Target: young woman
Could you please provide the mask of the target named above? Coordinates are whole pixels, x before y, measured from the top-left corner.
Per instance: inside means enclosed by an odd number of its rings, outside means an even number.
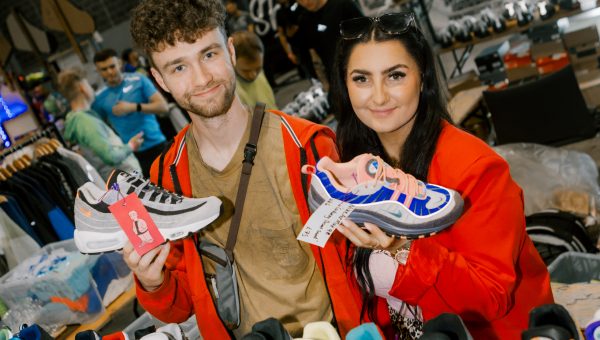
[[[332,91],[336,111],[341,113],[337,134],[342,161],[348,161],[363,153],[371,153],[420,180],[437,184],[458,191],[464,200],[464,213],[450,229],[431,237],[408,241],[388,236],[375,225],[366,223],[364,230],[347,220],[338,228],[353,245],[349,260],[354,269],[349,279],[357,281],[363,308],[363,317],[373,320],[388,334],[395,332],[405,338],[418,337],[423,322],[445,312],[459,314],[475,339],[516,339],[527,326],[529,311],[537,306],[553,302],[547,270],[525,230],[522,191],[511,178],[507,163],[482,141],[452,126],[436,75],[433,53],[424,36],[416,26],[413,13],[391,13],[375,18],[358,18],[345,21],[340,25],[342,38],[337,51]],[[409,251],[406,261],[388,259],[401,249]]]

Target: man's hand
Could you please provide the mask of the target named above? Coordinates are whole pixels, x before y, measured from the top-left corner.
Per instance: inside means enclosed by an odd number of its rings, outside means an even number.
[[[291,51],[287,53],[287,56],[288,58],[293,64],[298,65],[298,61],[296,55],[292,52]]]
[[[134,152],[137,151],[142,144],[144,140],[143,138],[144,132],[142,131],[132,137],[128,142],[128,144],[130,147]]]
[[[138,280],[146,291],[151,292],[158,289],[162,284],[164,280],[163,268],[170,250],[170,243],[168,242],[152,250],[140,257],[140,256],[134,249],[133,245],[128,240],[123,249],[123,258],[128,267],[129,267],[136,276]]]
[[[135,112],[137,104],[135,103],[123,101],[120,101],[112,107],[112,113],[117,116],[122,116],[132,112]]]

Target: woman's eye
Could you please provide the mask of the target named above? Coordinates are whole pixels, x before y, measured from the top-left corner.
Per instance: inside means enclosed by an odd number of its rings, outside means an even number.
[[[362,75],[358,75],[360,76],[356,76],[352,77],[352,81],[354,82],[363,83],[367,81],[367,78],[364,76]]]
[[[397,71],[398,72],[394,72],[390,73],[389,78],[393,80],[398,80],[403,78],[407,75],[405,73]]]

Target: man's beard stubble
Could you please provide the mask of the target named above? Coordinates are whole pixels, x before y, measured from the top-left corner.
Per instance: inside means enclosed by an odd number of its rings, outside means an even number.
[[[184,95],[184,105],[179,104],[188,112],[204,118],[212,118],[221,116],[228,112],[231,107],[235,94],[236,80],[234,76],[229,84],[226,80],[211,82],[204,88],[210,88],[214,87],[220,83],[224,85],[225,92],[223,96],[215,99],[203,107],[197,105],[192,102],[192,93],[196,91],[186,92]]]

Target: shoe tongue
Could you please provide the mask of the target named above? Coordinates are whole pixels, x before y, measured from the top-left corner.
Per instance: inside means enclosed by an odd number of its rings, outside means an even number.
[[[123,182],[126,178],[131,176],[131,175],[124,171],[119,169],[114,169],[112,173],[109,176],[106,185],[106,189],[109,190],[112,188],[113,184]]]
[[[380,166],[387,166],[387,164],[377,157],[371,154],[364,154],[357,157],[357,166],[356,170],[357,178],[358,183],[369,181],[374,179]]]

